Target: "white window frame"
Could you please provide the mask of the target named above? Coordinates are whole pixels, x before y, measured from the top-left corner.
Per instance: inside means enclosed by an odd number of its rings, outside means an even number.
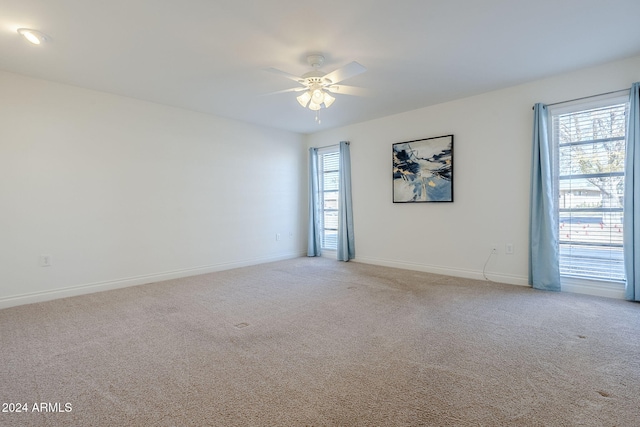
[[[555,192],[559,197],[559,182],[558,163],[559,149],[554,138],[554,116],[620,104],[628,103],[628,95],[624,94],[609,94],[601,96],[592,97],[587,100],[580,100],[554,105],[548,107],[549,119],[549,139],[553,145],[555,170],[554,177]],[[588,294],[593,295],[617,298],[624,298],[624,282],[620,282],[561,275],[561,287],[562,291]],[[559,211],[557,208],[555,213],[557,221],[559,217]]]
[[[340,155],[340,151],[339,146],[331,146],[318,149],[318,197],[320,217],[321,249],[323,253],[327,252],[330,254],[337,252],[337,223],[335,228],[328,229],[336,232],[335,246],[326,246],[325,231],[325,213],[335,213],[337,221],[337,208],[327,208],[325,205],[325,191],[334,191],[332,190],[325,190],[324,185],[324,172],[335,172],[333,171],[325,171],[323,155],[335,154]],[[337,194],[339,198],[339,183],[337,183],[338,187]],[[339,161],[338,163],[338,174],[339,172]]]

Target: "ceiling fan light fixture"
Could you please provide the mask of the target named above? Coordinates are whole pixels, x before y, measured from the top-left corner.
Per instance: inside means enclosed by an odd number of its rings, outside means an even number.
[[[42,43],[47,41],[48,37],[44,34],[36,30],[24,28],[20,28],[16,31],[21,35],[28,41],[32,44],[36,45],[40,45]]]
[[[310,110],[317,111],[321,109],[321,105],[316,103],[312,100],[309,104],[308,107]]]
[[[312,98],[309,92],[310,91],[304,91],[303,93],[296,98],[300,105],[304,108],[305,108],[311,99]]]
[[[325,108],[327,108],[331,106],[335,100],[335,97],[331,96],[328,92],[325,92],[324,95],[324,102]]]
[[[324,92],[321,88],[314,88],[316,89],[312,89],[312,100],[317,104],[322,104],[324,100],[325,93]]]

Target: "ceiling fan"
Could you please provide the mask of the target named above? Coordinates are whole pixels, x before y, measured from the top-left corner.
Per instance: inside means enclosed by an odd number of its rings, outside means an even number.
[[[290,92],[303,92],[296,98],[303,108],[308,108],[317,112],[322,108],[327,108],[332,105],[336,98],[330,94],[360,95],[364,95],[364,90],[360,88],[351,86],[338,85],[338,83],[362,73],[366,71],[365,67],[355,61],[329,73],[325,73],[319,70],[323,64],[325,59],[321,53],[307,55],[307,63],[312,67],[312,71],[307,72],[301,76],[297,76],[274,68],[267,69],[267,71],[280,75],[296,82],[302,86],[274,92],[269,95]]]

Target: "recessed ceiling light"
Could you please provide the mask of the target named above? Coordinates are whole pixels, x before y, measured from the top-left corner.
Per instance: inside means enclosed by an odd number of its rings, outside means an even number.
[[[27,40],[31,43],[35,45],[39,45],[49,39],[46,35],[36,30],[24,28],[20,28],[16,31],[20,34]]]

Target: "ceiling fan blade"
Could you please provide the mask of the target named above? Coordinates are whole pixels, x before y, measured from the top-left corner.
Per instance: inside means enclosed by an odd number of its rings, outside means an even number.
[[[324,88],[331,93],[339,94],[359,96],[366,96],[370,94],[369,90],[362,88],[353,86],[339,85],[331,85]]]
[[[354,61],[324,76],[324,78],[330,80],[333,85],[347,79],[353,77],[366,71],[366,68],[360,64]]]
[[[300,76],[296,76],[294,75],[278,69],[271,67],[264,70],[272,73],[277,74],[284,77],[299,83],[303,83],[305,81]]]
[[[293,88],[281,90],[279,91],[271,92],[260,95],[261,96],[267,96],[279,94],[283,93],[294,92],[298,92],[303,91],[307,89],[306,87],[296,87],[298,88]]]

